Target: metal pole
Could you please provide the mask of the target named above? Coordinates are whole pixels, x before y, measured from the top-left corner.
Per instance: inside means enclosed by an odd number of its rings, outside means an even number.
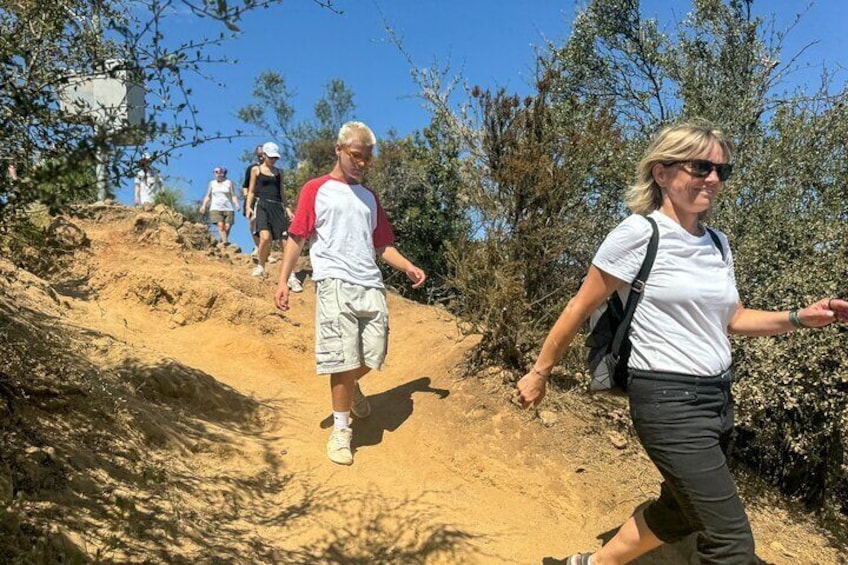
[[[96,154],[96,171],[97,193],[97,197],[100,202],[110,199],[114,199],[114,196],[111,192],[109,185],[108,167],[109,153],[104,143],[98,143]],[[102,139],[99,135],[94,137]]]

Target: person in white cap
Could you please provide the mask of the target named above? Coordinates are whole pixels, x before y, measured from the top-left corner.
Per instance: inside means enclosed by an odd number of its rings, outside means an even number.
[[[350,415],[360,418],[367,418],[372,410],[357,381],[372,369],[380,370],[385,358],[388,341],[388,312],[385,287],[376,259],[377,254],[390,266],[405,273],[416,289],[425,283],[426,274],[401,254],[394,245],[394,235],[385,212],[375,194],[360,183],[371,161],[376,139],[371,129],[362,122],[348,122],[340,129],[335,147],[337,162],[329,174],[309,181],[301,189],[296,210],[284,251],[279,282],[274,300],[276,307],[284,311],[289,309],[289,290],[286,283],[308,238],[310,245],[310,255],[316,289],[316,362],[318,374],[329,374],[334,425],[327,447],[328,458],[336,464],[351,465],[352,461]]]
[[[282,172],[274,166],[280,156],[279,147],[274,142],[267,142],[262,146],[263,160],[259,165],[251,169],[247,200],[247,217],[253,221],[253,232],[259,239],[258,263],[251,274],[257,277],[264,276],[273,241],[281,241],[287,236],[288,222],[293,215],[287,205],[282,183]],[[287,283],[293,292],[302,292],[302,285],[291,271]]]

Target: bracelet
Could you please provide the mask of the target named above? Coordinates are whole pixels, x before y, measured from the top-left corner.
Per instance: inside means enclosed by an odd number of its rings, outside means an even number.
[[[540,371],[534,366],[533,366],[530,373],[534,373],[539,376],[545,379],[546,380],[550,377],[550,373],[546,375]]]
[[[799,310],[797,309],[789,312],[789,320],[795,328],[799,328],[806,327],[802,322],[798,314]]]

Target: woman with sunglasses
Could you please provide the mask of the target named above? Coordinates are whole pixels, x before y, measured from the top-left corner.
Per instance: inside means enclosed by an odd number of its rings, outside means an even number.
[[[209,182],[206,194],[202,201],[199,212],[204,215],[208,205],[210,222],[217,224],[221,245],[228,245],[229,234],[234,221],[234,210],[239,210],[239,204],[232,181],[227,178],[227,169],[219,166],[214,169],[215,178]]]
[[[745,565],[756,563],[752,532],[725,459],[733,423],[730,334],[766,336],[848,320],[848,302],[836,298],[824,299],[799,310],[779,312],[752,310],[743,306],[736,288],[733,257],[726,236],[717,231],[720,247],[714,243],[703,220],[732,171],[733,144],[724,133],[701,121],[665,127],[655,138],[637,166],[635,182],[627,194],[627,205],[633,213],[609,233],[596,254],[585,281],[550,331],[532,368],[517,384],[519,399],[524,406],[536,406],[544,398],[549,374],[586,319],[614,292],[626,292],[641,266],[652,230],[646,215],[655,220],[660,234],[657,256],[631,324],[632,351],[628,363],[628,388],[631,418],[641,444],[664,478],[658,499],[635,512],[608,543],[594,554],[582,553],[567,558],[568,565],[624,564],[659,546],[697,532],[700,564]]]

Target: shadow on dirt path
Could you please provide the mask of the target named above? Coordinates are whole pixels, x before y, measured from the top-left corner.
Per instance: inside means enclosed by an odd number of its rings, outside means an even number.
[[[353,448],[378,445],[382,442],[385,431],[395,431],[408,420],[414,410],[413,393],[427,393],[437,395],[439,399],[446,399],[450,394],[450,390],[431,387],[432,379],[425,376],[408,382],[388,390],[372,395],[367,395],[372,408],[372,414],[366,419],[360,420],[354,419],[352,426],[354,433],[352,444]],[[332,426],[332,413],[320,422],[320,427],[326,429]]]

